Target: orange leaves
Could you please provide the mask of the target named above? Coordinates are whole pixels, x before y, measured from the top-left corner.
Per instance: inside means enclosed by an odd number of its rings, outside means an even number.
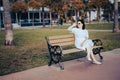
[[[83,2],[80,0],[75,0],[76,3],[75,6],[76,9],[81,8],[85,7],[84,6]]]
[[[31,7],[37,9],[41,7],[43,5],[41,3],[36,1],[37,0],[30,0],[29,3],[29,7]]]
[[[15,12],[21,12],[19,11],[23,12],[26,12],[28,10],[28,6],[25,2],[21,1],[16,1],[18,2],[14,2],[11,6],[12,6],[12,10]]]
[[[104,5],[109,1],[107,0],[91,0],[91,4],[96,5],[94,6],[100,7]]]
[[[64,11],[68,10],[68,9],[67,5],[63,5],[62,10]]]
[[[83,0],[76,0],[72,1],[74,0],[68,0],[70,1],[70,5],[74,7],[76,9],[83,8],[84,7]]]

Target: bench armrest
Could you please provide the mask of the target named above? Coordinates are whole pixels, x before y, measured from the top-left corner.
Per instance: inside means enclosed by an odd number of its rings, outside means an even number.
[[[49,41],[48,37],[45,37],[48,47],[48,49],[50,54],[53,53],[55,54],[58,53],[62,54],[62,47],[58,45],[56,45],[52,46]]]
[[[55,54],[60,53],[58,54],[62,54],[62,47],[58,45],[53,45],[55,46],[51,46],[51,48],[50,52],[53,52]]]
[[[93,54],[96,54],[94,55],[99,54],[101,60],[103,58],[100,54],[100,53],[103,48],[102,44],[103,46],[103,44],[101,40],[99,39],[95,39],[91,41],[95,42],[94,43],[94,46],[100,46],[102,47],[94,48],[93,49]]]
[[[102,46],[103,43],[102,42],[100,39],[93,39],[92,42],[93,40],[94,46]]]

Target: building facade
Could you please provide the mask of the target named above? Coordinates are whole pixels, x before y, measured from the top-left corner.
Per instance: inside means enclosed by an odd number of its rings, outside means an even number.
[[[44,25],[42,24],[46,25],[50,25],[50,21],[51,17],[52,17],[50,12],[48,8],[44,8],[44,12],[42,8],[38,9],[35,9],[29,8],[27,12],[23,13],[18,12],[20,13],[11,12],[12,25],[13,24],[17,24],[21,27],[26,26],[33,26]],[[4,27],[3,26],[4,22],[4,12],[3,7],[0,7],[0,26]]]

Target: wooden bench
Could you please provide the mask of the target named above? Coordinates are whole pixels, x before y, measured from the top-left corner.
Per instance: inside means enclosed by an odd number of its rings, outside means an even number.
[[[60,69],[64,69],[63,65],[61,65],[62,56],[65,54],[73,53],[83,51],[83,50],[78,49],[74,47],[73,47],[69,49],[63,49],[63,47],[67,46],[71,47],[69,46],[74,46],[74,35],[73,34],[69,34],[67,35],[53,36],[49,36],[45,37],[47,43],[49,54],[50,52],[50,60],[48,64],[48,66],[51,66],[52,62],[54,63],[58,63],[60,67]],[[101,49],[103,49],[101,40],[99,39],[95,39],[93,40],[94,44],[93,53],[96,54],[98,54],[100,58],[100,59],[104,59],[103,58],[100,53]]]

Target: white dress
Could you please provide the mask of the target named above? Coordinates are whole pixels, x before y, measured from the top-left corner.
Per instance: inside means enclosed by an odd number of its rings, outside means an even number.
[[[86,40],[83,45],[82,47],[81,44],[86,38],[86,37],[89,38],[88,31],[86,29],[84,30],[77,28],[72,28],[71,30],[72,32],[75,36],[75,47],[79,49],[85,50],[86,48],[91,47],[93,48],[94,43],[93,43],[91,39]]]

